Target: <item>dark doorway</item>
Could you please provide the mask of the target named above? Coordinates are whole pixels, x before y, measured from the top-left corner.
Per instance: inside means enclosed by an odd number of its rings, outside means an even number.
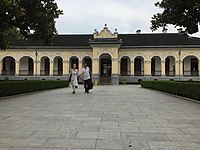
[[[32,76],[33,74],[33,69],[34,63],[33,65],[33,60],[34,59],[30,58],[28,60],[28,75]]]
[[[15,59],[13,57],[7,56],[9,57],[5,57],[3,60],[3,66],[2,75],[8,76],[12,76],[15,75]]]
[[[152,58],[151,63],[151,72],[152,76],[155,76],[155,58]]]
[[[63,72],[63,62],[62,58],[58,58],[58,75],[61,76],[62,76]]]
[[[121,60],[121,64],[120,69],[121,67],[120,72],[121,70],[121,76],[127,76],[128,74],[128,65],[127,67],[128,63],[128,59],[126,58],[122,58]]]
[[[175,71],[176,68],[175,67],[175,58],[172,56],[168,56],[165,60],[165,75],[168,76],[175,76],[176,69]]]
[[[135,76],[141,76],[142,74],[142,70],[141,63],[142,65],[141,58],[136,58],[135,61],[134,66],[135,70],[134,74],[135,72]]]
[[[197,76],[199,74],[198,71],[198,59],[196,58],[191,58],[191,71],[190,69],[191,73],[192,76]]]
[[[169,76],[170,74],[170,59],[168,58],[166,58],[165,65],[165,70],[166,76]]]
[[[50,63],[48,58],[45,58],[45,76],[49,76],[50,70]]]
[[[111,56],[108,54],[103,54],[100,58],[100,83],[105,84],[110,84],[111,82],[112,67],[112,63]]]
[[[186,76],[199,76],[199,66],[198,62],[199,64],[198,60],[199,61],[197,57],[193,56],[186,56],[188,57],[184,58],[183,63],[183,75]]]
[[[84,57],[82,63],[83,61],[83,66],[85,62],[86,64],[87,62],[87,66],[91,69],[92,72],[92,59],[89,57]]]
[[[77,69],[79,69],[79,59],[76,57],[71,57],[70,60],[70,69],[73,68],[73,64],[76,64]]]

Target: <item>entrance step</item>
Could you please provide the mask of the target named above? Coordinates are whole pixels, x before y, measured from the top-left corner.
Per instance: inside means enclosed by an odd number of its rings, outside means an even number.
[[[111,84],[111,77],[100,77],[100,84],[102,85],[106,84],[104,85],[107,85]]]

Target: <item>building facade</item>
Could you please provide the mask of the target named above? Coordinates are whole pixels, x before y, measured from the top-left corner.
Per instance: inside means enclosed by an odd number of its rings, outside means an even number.
[[[168,80],[172,79],[177,80],[187,80],[191,79],[196,80],[200,80],[200,60],[200,39],[187,36],[181,33],[170,33],[148,34],[143,34],[139,33],[135,34],[118,34],[116,29],[113,34],[106,25],[99,34],[96,29],[93,34],[77,35],[56,35],[53,39],[51,45],[46,44],[42,41],[37,41],[25,40],[17,41],[11,44],[10,48],[0,52],[0,79],[3,80],[7,79],[12,80],[66,80],[68,77],[69,71],[73,64],[76,63],[80,71],[85,61],[92,70],[92,77],[96,84],[118,84],[121,82],[138,82],[138,80],[152,80],[156,79],[161,80]]]

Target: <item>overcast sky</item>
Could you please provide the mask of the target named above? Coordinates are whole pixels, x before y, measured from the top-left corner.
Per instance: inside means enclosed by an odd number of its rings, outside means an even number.
[[[161,12],[162,10],[154,6],[154,3],[161,0],[102,0],[56,0],[60,9],[64,10],[64,15],[60,16],[56,23],[57,29],[59,34],[72,34],[89,33],[89,34],[93,33],[94,29],[101,31],[104,26],[104,24],[108,24],[109,29],[113,32],[116,27],[119,33],[135,33],[138,29],[142,30],[142,33],[151,33],[150,26],[151,26],[150,21],[152,16],[158,12]],[[168,32],[178,32],[171,25]],[[199,36],[200,38],[200,33],[193,35],[194,36]],[[160,32],[163,30],[161,29],[155,32]]]

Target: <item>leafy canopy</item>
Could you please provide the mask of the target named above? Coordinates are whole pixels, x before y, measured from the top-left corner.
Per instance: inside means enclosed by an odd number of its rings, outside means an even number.
[[[199,31],[200,19],[200,0],[163,0],[160,2],[155,3],[155,6],[161,8],[165,10],[161,13],[159,13],[155,14],[152,18],[151,24],[151,30],[154,31],[161,27],[165,28],[168,24],[171,24],[175,26],[176,27],[183,27],[190,35]]]
[[[57,33],[55,26],[55,19],[59,18],[59,16],[63,14],[62,10],[59,10],[57,4],[54,0],[0,0],[0,19],[1,17],[0,26],[0,48],[2,49],[6,49],[9,45],[11,41],[8,32],[14,28],[15,28],[20,31],[21,35],[25,38],[43,39],[44,41],[49,43],[54,34],[58,34]]]

